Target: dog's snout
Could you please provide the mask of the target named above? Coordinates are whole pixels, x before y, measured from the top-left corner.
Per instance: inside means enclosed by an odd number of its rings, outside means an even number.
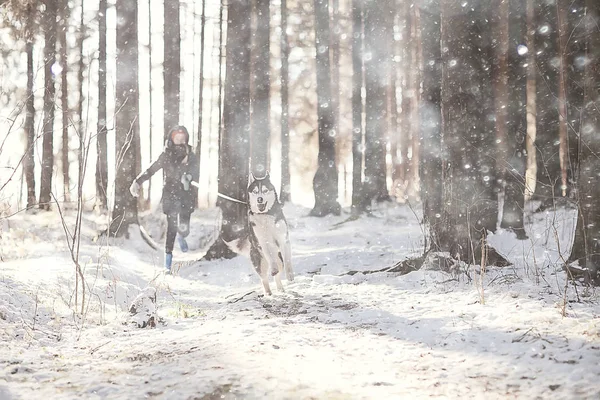
[[[263,203],[263,198],[262,197],[258,197],[257,200],[257,201],[259,204]]]

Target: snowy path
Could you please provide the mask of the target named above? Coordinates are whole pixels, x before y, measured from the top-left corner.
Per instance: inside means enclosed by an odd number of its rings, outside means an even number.
[[[598,293],[580,294],[583,301],[570,303],[566,318],[559,311],[561,281],[548,266],[546,283],[536,284],[520,268],[488,271],[483,304],[474,284],[436,271],[421,271],[402,276],[371,274],[342,275],[347,271],[372,270],[390,266],[418,250],[421,231],[408,210],[391,209],[380,218],[350,222],[332,229],[342,217],[321,220],[294,215],[292,237],[297,281],[286,285],[287,292],[267,298],[258,295],[259,283],[245,258],[201,264],[185,262],[177,277],[158,277],[152,284],[158,288],[158,314],[163,320],[156,329],[138,329],[124,323],[123,313],[110,314],[114,306],[104,309],[105,324],[97,324],[98,313],[92,310],[83,330],[77,331],[70,315],[59,308],[56,293],[69,293],[59,279],[68,282],[71,272],[68,260],[48,255],[40,261],[7,260],[0,279],[0,308],[8,318],[0,318],[0,331],[7,339],[0,344],[0,399],[147,398],[174,399],[328,399],[437,398],[500,399],[512,398],[593,399],[600,398],[600,315]],[[97,288],[117,287],[115,299],[130,299],[155,276],[157,257],[135,242],[131,249],[111,248]],[[31,328],[35,294],[40,297],[35,329]],[[42,271],[51,269],[54,277],[41,280]],[[518,247],[506,239],[505,248]],[[21,320],[9,312],[20,310]]]

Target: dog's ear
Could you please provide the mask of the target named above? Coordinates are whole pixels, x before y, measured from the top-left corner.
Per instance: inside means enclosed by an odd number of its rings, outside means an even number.
[[[267,169],[266,174],[264,179],[270,179],[270,175],[268,170]]]
[[[254,173],[250,172],[248,182],[248,188],[256,179],[253,174]]]

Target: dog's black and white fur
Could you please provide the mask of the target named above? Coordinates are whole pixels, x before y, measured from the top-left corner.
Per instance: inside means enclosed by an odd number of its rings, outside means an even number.
[[[247,191],[248,201],[248,224],[247,229],[242,230],[240,237],[226,243],[230,249],[237,253],[249,257],[262,282],[266,296],[272,294],[269,284],[269,275],[273,275],[278,289],[284,291],[281,281],[281,275],[284,271],[288,281],[292,281],[294,277],[291,261],[291,250],[288,225],[274,185],[270,181],[269,173],[267,172],[266,177],[257,179],[251,172],[249,179]]]

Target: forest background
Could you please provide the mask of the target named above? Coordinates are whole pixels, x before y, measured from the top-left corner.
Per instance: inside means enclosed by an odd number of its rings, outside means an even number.
[[[502,265],[506,260],[486,244],[486,234],[499,228],[513,230],[519,239],[528,237],[524,225],[525,201],[536,201],[536,211],[559,206],[578,208],[578,219],[567,271],[583,276],[588,283],[597,281],[600,255],[599,137],[600,7],[594,0],[482,0],[458,3],[451,1],[357,1],[271,2],[267,0],[218,2],[182,1],[6,1],[1,1],[2,29],[0,196],[5,217],[19,211],[60,207],[107,212],[107,234],[122,235],[128,225],[139,223],[138,212],[157,206],[160,177],[154,178],[138,202],[126,190],[136,174],[161,152],[166,130],[180,122],[189,127],[200,161],[201,207],[216,205],[223,211],[222,235],[243,219],[243,207],[217,198],[217,192],[243,200],[248,173],[264,174],[268,169],[279,183],[282,199],[311,207],[311,215],[339,214],[342,206],[351,206],[352,217],[368,213],[374,201],[421,201],[427,232],[426,248],[449,257],[478,264]],[[206,257],[227,256],[218,240]]]

